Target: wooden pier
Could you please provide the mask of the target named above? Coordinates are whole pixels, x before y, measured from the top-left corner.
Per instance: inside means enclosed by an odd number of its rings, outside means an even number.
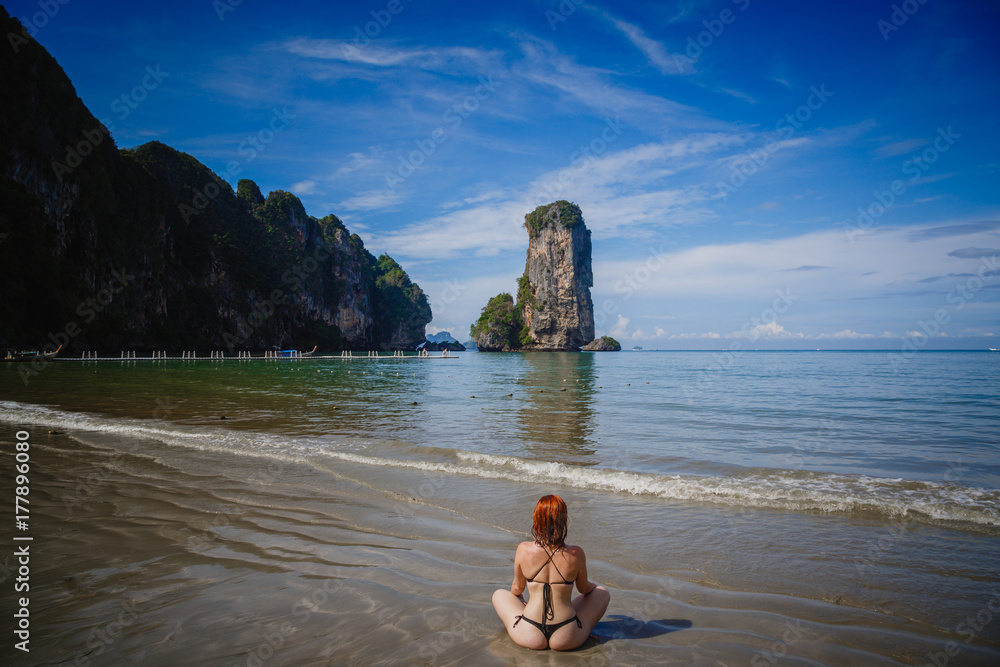
[[[445,351],[438,355],[431,355],[424,351],[355,351],[345,350],[336,355],[297,354],[282,354],[277,351],[266,351],[262,353],[254,354],[249,351],[238,351],[234,354],[219,350],[206,351],[199,352],[195,350],[173,352],[154,350],[147,356],[140,356],[134,351],[120,351],[118,355],[101,356],[98,351],[83,351],[79,357],[57,356],[54,361],[108,362],[113,361],[131,362],[186,361],[275,361],[279,362],[321,360],[358,361],[385,360],[389,359],[404,360],[458,359],[458,354]]]

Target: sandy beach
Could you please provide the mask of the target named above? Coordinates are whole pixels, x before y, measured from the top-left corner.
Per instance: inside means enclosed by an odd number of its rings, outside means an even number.
[[[572,653],[530,652],[512,644],[489,605],[492,590],[510,585],[514,547],[526,536],[526,518],[539,494],[551,490],[404,468],[389,469],[337,459],[249,456],[207,449],[182,451],[149,437],[32,427],[32,627],[31,654],[7,651],[16,665],[324,665],[429,664],[546,665],[751,664],[852,665],[925,664],[942,655],[948,664],[993,665],[1000,658],[995,621],[974,637],[952,630],[930,609],[924,618],[885,599],[883,610],[866,598],[809,591],[810,581],[787,581],[782,595],[782,553],[764,559],[745,535],[794,525],[787,516],[763,510],[712,523],[713,508],[688,504],[650,513],[648,498],[604,497],[562,489],[571,511],[570,540],[587,548],[592,578],[610,588],[613,598],[607,615],[594,631],[601,638]],[[769,593],[730,589],[691,567],[698,562],[680,524],[705,520],[686,531],[714,532],[720,544],[731,544],[730,585],[744,577]],[[983,585],[980,615],[998,616],[996,580]],[[837,548],[813,556],[817,570],[837,565]],[[636,530],[625,518],[637,514],[660,525]],[[11,457],[14,430],[2,431],[4,459]],[[704,560],[719,563],[718,553],[703,553]]]

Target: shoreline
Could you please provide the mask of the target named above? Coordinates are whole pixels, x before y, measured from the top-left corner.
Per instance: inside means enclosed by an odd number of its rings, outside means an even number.
[[[33,620],[37,633],[55,641],[32,651],[31,664],[137,659],[149,664],[175,664],[185,656],[200,655],[200,664],[253,664],[255,656],[272,664],[344,664],[359,661],[458,663],[472,659],[485,663],[636,664],[667,660],[773,663],[786,655],[833,664],[925,664],[935,653],[958,649],[962,664],[994,664],[1000,655],[996,629],[968,643],[959,629],[940,629],[894,614],[775,592],[727,590],[698,571],[664,570],[651,552],[656,543],[614,544],[596,537],[619,512],[648,511],[649,501],[606,499],[614,516],[599,518],[587,493],[562,490],[571,508],[571,541],[583,545],[590,556],[592,578],[612,590],[612,606],[595,631],[605,642],[563,656],[526,651],[510,643],[488,603],[493,589],[509,586],[514,545],[524,537],[517,518],[533,486],[512,488],[508,482],[466,481],[417,470],[386,470],[353,462],[295,459],[278,464],[223,452],[180,450],[146,439],[81,430],[52,436],[35,427],[32,489],[38,532]],[[3,428],[3,443],[12,442],[14,428]],[[741,534],[731,529],[719,535],[725,541]]]

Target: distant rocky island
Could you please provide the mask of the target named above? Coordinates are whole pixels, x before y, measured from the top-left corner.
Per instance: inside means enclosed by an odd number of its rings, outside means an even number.
[[[426,336],[426,341],[417,348],[428,352],[435,351],[466,351],[466,346],[461,343],[448,331],[441,331],[434,334],[430,334]]]
[[[470,330],[470,335],[479,352],[524,350],[563,351],[620,349],[620,344],[594,340],[595,328],[593,306],[590,290],[593,284],[591,233],[586,227],[580,208],[571,202],[561,200],[537,208],[525,216],[525,225],[529,238],[525,270],[518,282],[517,300],[509,293],[503,293],[491,298]]]
[[[309,217],[296,195],[278,190],[264,197],[253,180],[239,180],[237,190],[193,157],[157,141],[120,151],[107,128],[85,107],[59,64],[0,6],[0,32],[15,38],[0,51],[0,77],[5,100],[0,107],[0,279],[5,291],[0,303],[0,347],[64,347],[63,353],[74,349],[259,349],[273,346],[336,349],[415,349],[432,314],[425,294],[389,255],[373,256],[336,216]]]
[[[589,343],[582,348],[585,351],[621,351],[621,346],[619,341],[610,336],[605,335]]]

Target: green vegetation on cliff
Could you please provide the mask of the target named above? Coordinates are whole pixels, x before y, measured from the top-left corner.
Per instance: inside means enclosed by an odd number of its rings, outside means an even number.
[[[541,230],[548,225],[557,222],[565,227],[570,228],[583,224],[582,212],[578,206],[565,200],[560,200],[550,204],[540,206],[525,216],[525,225],[531,239],[537,237]]]
[[[295,347],[413,348],[423,340],[423,326],[432,318],[426,298],[397,263],[387,256],[376,259],[337,217],[311,218],[295,194],[275,190],[265,198],[253,180],[240,180],[237,190],[193,157],[157,141],[119,151],[109,131],[85,108],[59,64],[33,38],[18,39],[17,48],[0,49],[0,85],[6,100],[0,107],[0,279],[5,291],[0,303],[0,347],[38,347],[64,341],[66,349],[176,349]],[[21,36],[25,29],[0,6],[0,33]]]
[[[621,351],[621,345],[617,340],[610,336],[605,335],[589,343],[581,348],[585,351]]]
[[[424,325],[432,319],[431,310],[426,296],[418,285],[412,283],[408,275],[393,258],[386,254],[381,254],[374,265],[375,276],[375,332],[378,339],[388,341],[417,337],[423,338]],[[410,332],[406,331],[407,323],[414,323],[418,328]]]
[[[518,280],[518,291],[517,296],[516,309],[520,322],[520,328],[517,337],[519,347],[529,346],[533,341],[530,330],[525,315],[525,308],[527,304],[530,304],[533,310],[538,311],[543,307],[539,305],[532,289],[528,275],[525,273]]]
[[[521,346],[520,339],[522,328],[522,323],[520,313],[515,307],[512,295],[508,293],[502,293],[490,299],[486,306],[482,310],[479,319],[470,327],[470,337],[476,342],[477,348],[481,351],[497,351],[507,349],[517,349]]]

